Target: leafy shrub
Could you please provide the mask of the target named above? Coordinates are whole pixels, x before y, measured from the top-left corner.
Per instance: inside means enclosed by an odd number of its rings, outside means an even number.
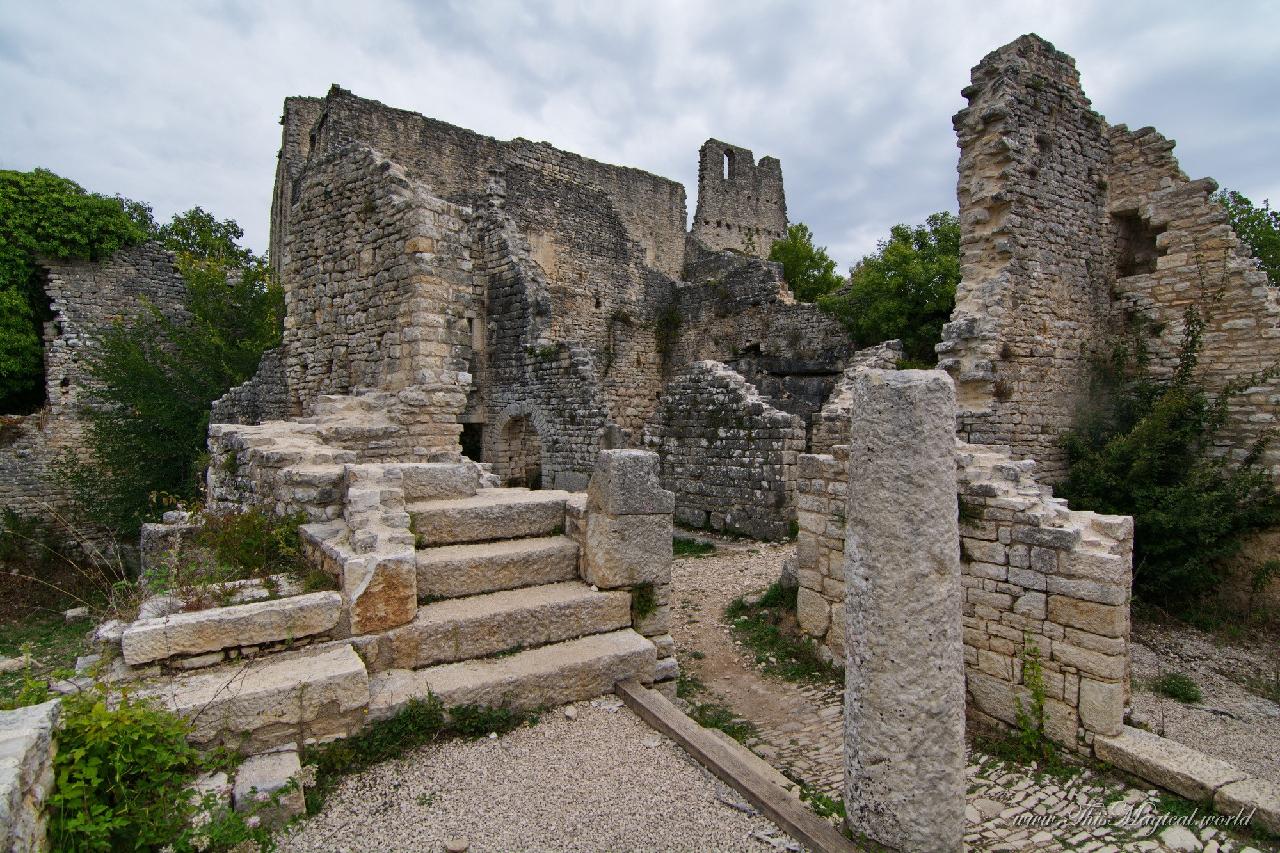
[[[959,221],[953,213],[941,212],[929,216],[924,225],[913,227],[901,224],[893,226],[888,239],[879,242],[876,252],[863,258],[851,271],[849,285],[819,298],[818,306],[846,324],[859,346],[863,347],[893,339],[901,339],[909,367],[931,366],[937,362],[934,347],[941,339],[942,326],[949,320],[954,307],[956,288],[960,280]]]
[[[770,250],[769,260],[782,264],[786,281],[796,299],[803,302],[812,302],[841,286],[845,282],[836,272],[836,262],[829,257],[825,247],[814,246],[811,230],[803,223],[795,223],[788,226],[786,237],[773,243]]]
[[[1184,703],[1192,703],[1199,702],[1203,698],[1201,690],[1193,679],[1181,672],[1170,672],[1164,674],[1153,682],[1152,687],[1156,692]]]
[[[1230,398],[1259,379],[1253,376],[1211,397],[1194,376],[1204,323],[1193,305],[1186,311],[1184,336],[1175,370],[1166,380],[1152,377],[1139,326],[1133,342],[1116,347],[1110,359],[1097,365],[1089,405],[1064,443],[1070,471],[1059,492],[1076,508],[1135,517],[1134,573],[1135,591],[1152,601],[1184,607],[1220,582],[1219,560],[1238,551],[1244,532],[1265,527],[1280,519],[1280,500],[1270,476],[1258,462],[1267,440],[1259,441],[1236,462],[1228,455],[1211,455],[1227,419]]]
[[[282,572],[298,574],[304,567],[300,546],[299,527],[308,521],[306,514],[299,512],[286,516],[277,516],[255,508],[237,513],[204,513],[203,527],[196,538],[196,544],[210,549],[219,563],[235,568],[244,577],[259,577]]]
[[[1259,207],[1239,192],[1224,190],[1214,194],[1214,199],[1224,206],[1235,232],[1250,248],[1259,265],[1267,274],[1273,286],[1280,286],[1280,210],[1272,210],[1267,199]]]
[[[127,245],[145,240],[151,211],[144,204],[89,193],[75,183],[43,168],[28,172],[0,170],[0,412],[15,413],[32,411],[44,401],[42,323],[51,318],[49,302],[42,290],[37,258],[98,260]]]
[[[196,752],[187,743],[188,726],[181,718],[126,696],[112,709],[98,692],[86,692],[64,698],[58,748],[54,761],[55,783],[48,800],[49,817],[48,836],[53,849],[75,851],[104,851],[160,848],[181,835],[196,810],[185,789],[198,766]]]

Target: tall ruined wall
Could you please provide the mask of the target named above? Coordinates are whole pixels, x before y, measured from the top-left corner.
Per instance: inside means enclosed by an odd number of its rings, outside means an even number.
[[[534,309],[541,322],[537,346],[583,347],[589,355],[600,392],[598,419],[612,421],[636,435],[653,408],[661,385],[661,365],[654,332],[654,311],[683,265],[685,246],[685,198],[681,184],[636,170],[604,164],[526,140],[499,141],[425,117],[360,98],[335,87],[321,103],[317,117],[298,107],[286,110],[281,172],[306,174],[325,153],[355,141],[369,146],[404,168],[405,176],[428,184],[433,194],[454,203],[483,208],[497,195],[531,262],[539,267],[547,286]],[[297,231],[290,206],[278,205],[272,233]],[[476,422],[491,407],[474,395],[466,418]],[[289,141],[304,136],[289,123],[310,121],[307,151]],[[528,351],[493,355],[500,358],[527,358]],[[492,324],[477,316],[482,337]],[[502,343],[489,334],[490,346]]]
[[[1009,444],[1017,455],[1040,461],[1045,480],[1054,482],[1064,473],[1060,437],[1070,425],[1088,379],[1091,354],[1101,346],[1110,322],[1110,286],[1114,279],[1107,209],[1107,176],[1111,153],[1105,125],[1081,90],[1074,61],[1037,36],[1025,36],[988,55],[972,72],[972,84],[963,91],[970,104],[953,118],[960,148],[958,192],[961,224],[962,277],[951,322],[944,329],[939,366],[951,374],[957,385],[960,436],[977,444]]]
[[[1280,367],[1280,300],[1231,227],[1224,208],[1209,198],[1218,185],[1210,179],[1188,181],[1171,152],[1175,144],[1150,128],[1132,131],[1120,124],[1109,131],[1114,160],[1109,175],[1109,210],[1115,224],[1119,273],[1115,287],[1118,306],[1126,316],[1141,317],[1154,371],[1172,371],[1184,337],[1186,309],[1192,305],[1205,323],[1196,374],[1215,392],[1235,382],[1252,386],[1231,404],[1231,419],[1219,439],[1223,449],[1233,446],[1243,451],[1274,428],[1280,417],[1280,377],[1250,383],[1249,378]],[[1280,448],[1272,441],[1263,460],[1280,481]]]
[[[281,149],[277,156],[278,160],[272,199],[269,257],[273,270],[278,274],[282,271],[284,250],[287,239],[289,210],[311,147],[311,132],[323,109],[324,101],[318,98],[290,97],[285,99],[283,114],[279,123],[283,126]]]
[[[732,249],[767,258],[774,241],[785,237],[787,226],[786,202],[780,163],[775,157],[763,157],[757,164],[750,150],[710,138],[701,147],[699,157],[698,202],[692,230],[693,236],[712,250]]]
[[[541,267],[531,260],[528,245],[497,203],[480,219],[476,271],[484,286],[485,346],[477,350],[476,373],[477,394],[472,403],[484,424],[484,458],[494,463],[496,473],[506,485],[542,485],[559,488],[584,489],[609,422],[608,409],[591,352],[583,346],[570,344],[554,335],[549,309],[551,287]],[[538,484],[532,481],[533,470],[537,470]]]
[[[1280,364],[1280,302],[1230,226],[1225,211],[1209,197],[1218,186],[1210,179],[1190,181],[1171,154],[1175,144],[1152,129],[1111,126],[1090,110],[1072,59],[1030,34],[988,55],[973,71],[968,107],[954,118],[961,151],[958,190],[962,236],[962,275],[955,312],[939,347],[940,365],[956,379],[961,410],[959,435],[978,444],[1009,444],[1019,457],[1037,459],[1047,482],[1057,482],[1065,472],[1061,438],[1071,427],[1089,383],[1092,358],[1125,333],[1145,335],[1156,372],[1172,370],[1182,341],[1187,308],[1194,306],[1205,325],[1197,373],[1212,391],[1242,383],[1250,389],[1232,403],[1230,424],[1220,437],[1220,451],[1234,446],[1242,453],[1275,424],[1280,408],[1280,379],[1251,381]],[[1280,480],[1280,447],[1271,447],[1264,461]]]
[[[797,459],[806,444],[803,421],[769,405],[744,378],[722,363],[708,361],[695,363],[665,389],[662,406],[645,429],[645,445],[660,455],[663,487],[676,493],[675,521],[690,527],[735,531],[767,540],[787,537],[795,514],[792,497]]]
[[[471,334],[466,313],[473,300],[469,237],[465,223],[470,211],[429,195],[426,187],[368,148],[353,145],[312,163],[295,194],[284,264],[286,315],[282,346],[290,412],[309,414],[316,399],[323,394],[346,394],[363,387],[395,391],[418,385],[469,385]]]
[[[283,161],[306,157],[310,151],[289,150],[289,139],[305,132],[311,136],[312,151],[324,153],[355,141],[365,144],[405,167],[408,174],[430,185],[436,195],[459,204],[474,205],[485,193],[487,176],[493,167],[506,167],[515,217],[530,234],[542,232],[563,251],[573,247],[574,219],[580,204],[564,204],[580,185],[601,193],[629,239],[640,245],[640,259],[671,277],[678,274],[683,262],[685,230],[685,193],[682,184],[635,169],[605,164],[540,143],[520,139],[504,142],[405,110],[394,109],[334,86],[320,104],[318,116],[308,108],[286,109]],[[520,192],[525,184],[532,187],[541,181],[554,188],[551,200]],[[286,223],[273,216],[273,231]],[[561,205],[542,205],[543,201],[561,201]],[[290,173],[298,167],[291,163],[284,168]]]
[[[54,317],[44,327],[46,407],[35,413],[23,416],[0,415],[0,505],[28,512],[36,511],[44,504],[65,506],[69,492],[52,471],[53,463],[66,451],[80,458],[84,453],[83,427],[77,409],[91,400],[92,383],[83,366],[96,337],[118,320],[128,321],[153,305],[175,320],[184,316],[186,285],[174,266],[172,255],[154,243],[119,250],[111,257],[99,262],[41,262],[47,274],[44,286]]]

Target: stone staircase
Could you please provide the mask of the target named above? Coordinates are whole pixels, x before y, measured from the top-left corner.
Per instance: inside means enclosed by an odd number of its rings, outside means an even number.
[[[416,563],[420,606],[414,621],[385,633],[368,659],[371,676],[370,717],[387,717],[411,698],[432,692],[448,705],[478,703],[525,709],[587,698],[609,690],[630,671],[650,678],[657,659],[654,645],[631,629],[631,594],[626,590],[599,591],[578,579],[579,547],[565,532],[568,492],[496,488],[481,490],[471,497],[413,502],[406,506],[417,541]]]
[[[139,689],[193,720],[193,741],[202,748],[222,744],[248,754],[348,736],[372,720],[389,717],[415,698],[437,697],[447,707],[471,703],[525,710],[587,699],[611,691],[618,681],[632,679],[673,692],[678,671],[668,630],[671,496],[658,486],[656,457],[635,451],[610,451],[592,494],[493,487],[486,473],[472,463],[342,463],[330,487],[337,504],[302,529],[305,555],[339,581],[339,592],[323,593],[326,619],[312,626],[299,609],[307,595],[168,617],[161,626],[139,622],[123,628],[122,636],[158,636],[159,649],[126,676],[144,680]],[[265,483],[277,494],[288,494],[280,477]]]

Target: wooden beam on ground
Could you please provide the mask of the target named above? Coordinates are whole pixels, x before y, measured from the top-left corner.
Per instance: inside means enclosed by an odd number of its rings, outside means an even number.
[[[790,795],[757,769],[743,753],[751,755],[744,746],[735,742],[730,743],[716,737],[682,712],[664,696],[630,679],[616,683],[615,691],[628,707],[656,730],[670,737],[715,775],[740,793],[763,814],[799,842],[817,853],[859,853],[859,849],[829,823],[811,812],[801,801]]]

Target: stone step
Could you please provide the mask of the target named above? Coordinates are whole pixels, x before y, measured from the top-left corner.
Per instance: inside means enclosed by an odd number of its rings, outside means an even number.
[[[630,593],[621,591],[597,592],[579,580],[447,600],[422,606],[412,623],[390,630],[365,657],[373,671],[395,668],[418,669],[431,665],[469,660],[615,630],[631,626]]]
[[[419,547],[424,547],[540,536],[557,535],[564,530],[565,502],[571,493],[555,490],[532,490],[512,488],[482,489],[474,497],[415,502],[407,506]]]
[[[153,698],[168,709],[187,718],[193,726],[188,739],[202,749],[224,745],[252,755],[292,742],[302,744],[347,736],[362,725],[369,698],[369,676],[364,664],[349,643],[337,643],[251,659],[245,659],[187,676],[180,676],[137,690],[139,696]]]
[[[420,670],[394,669],[371,677],[369,718],[382,719],[393,715],[411,699],[435,695],[447,708],[470,704],[528,710],[588,699],[611,691],[616,682],[632,677],[647,684],[652,681],[656,664],[656,647],[630,628],[544,646],[508,656],[439,665]]]
[[[420,598],[451,598],[570,580],[578,578],[578,545],[566,536],[551,536],[434,547],[417,551],[417,591]]]

